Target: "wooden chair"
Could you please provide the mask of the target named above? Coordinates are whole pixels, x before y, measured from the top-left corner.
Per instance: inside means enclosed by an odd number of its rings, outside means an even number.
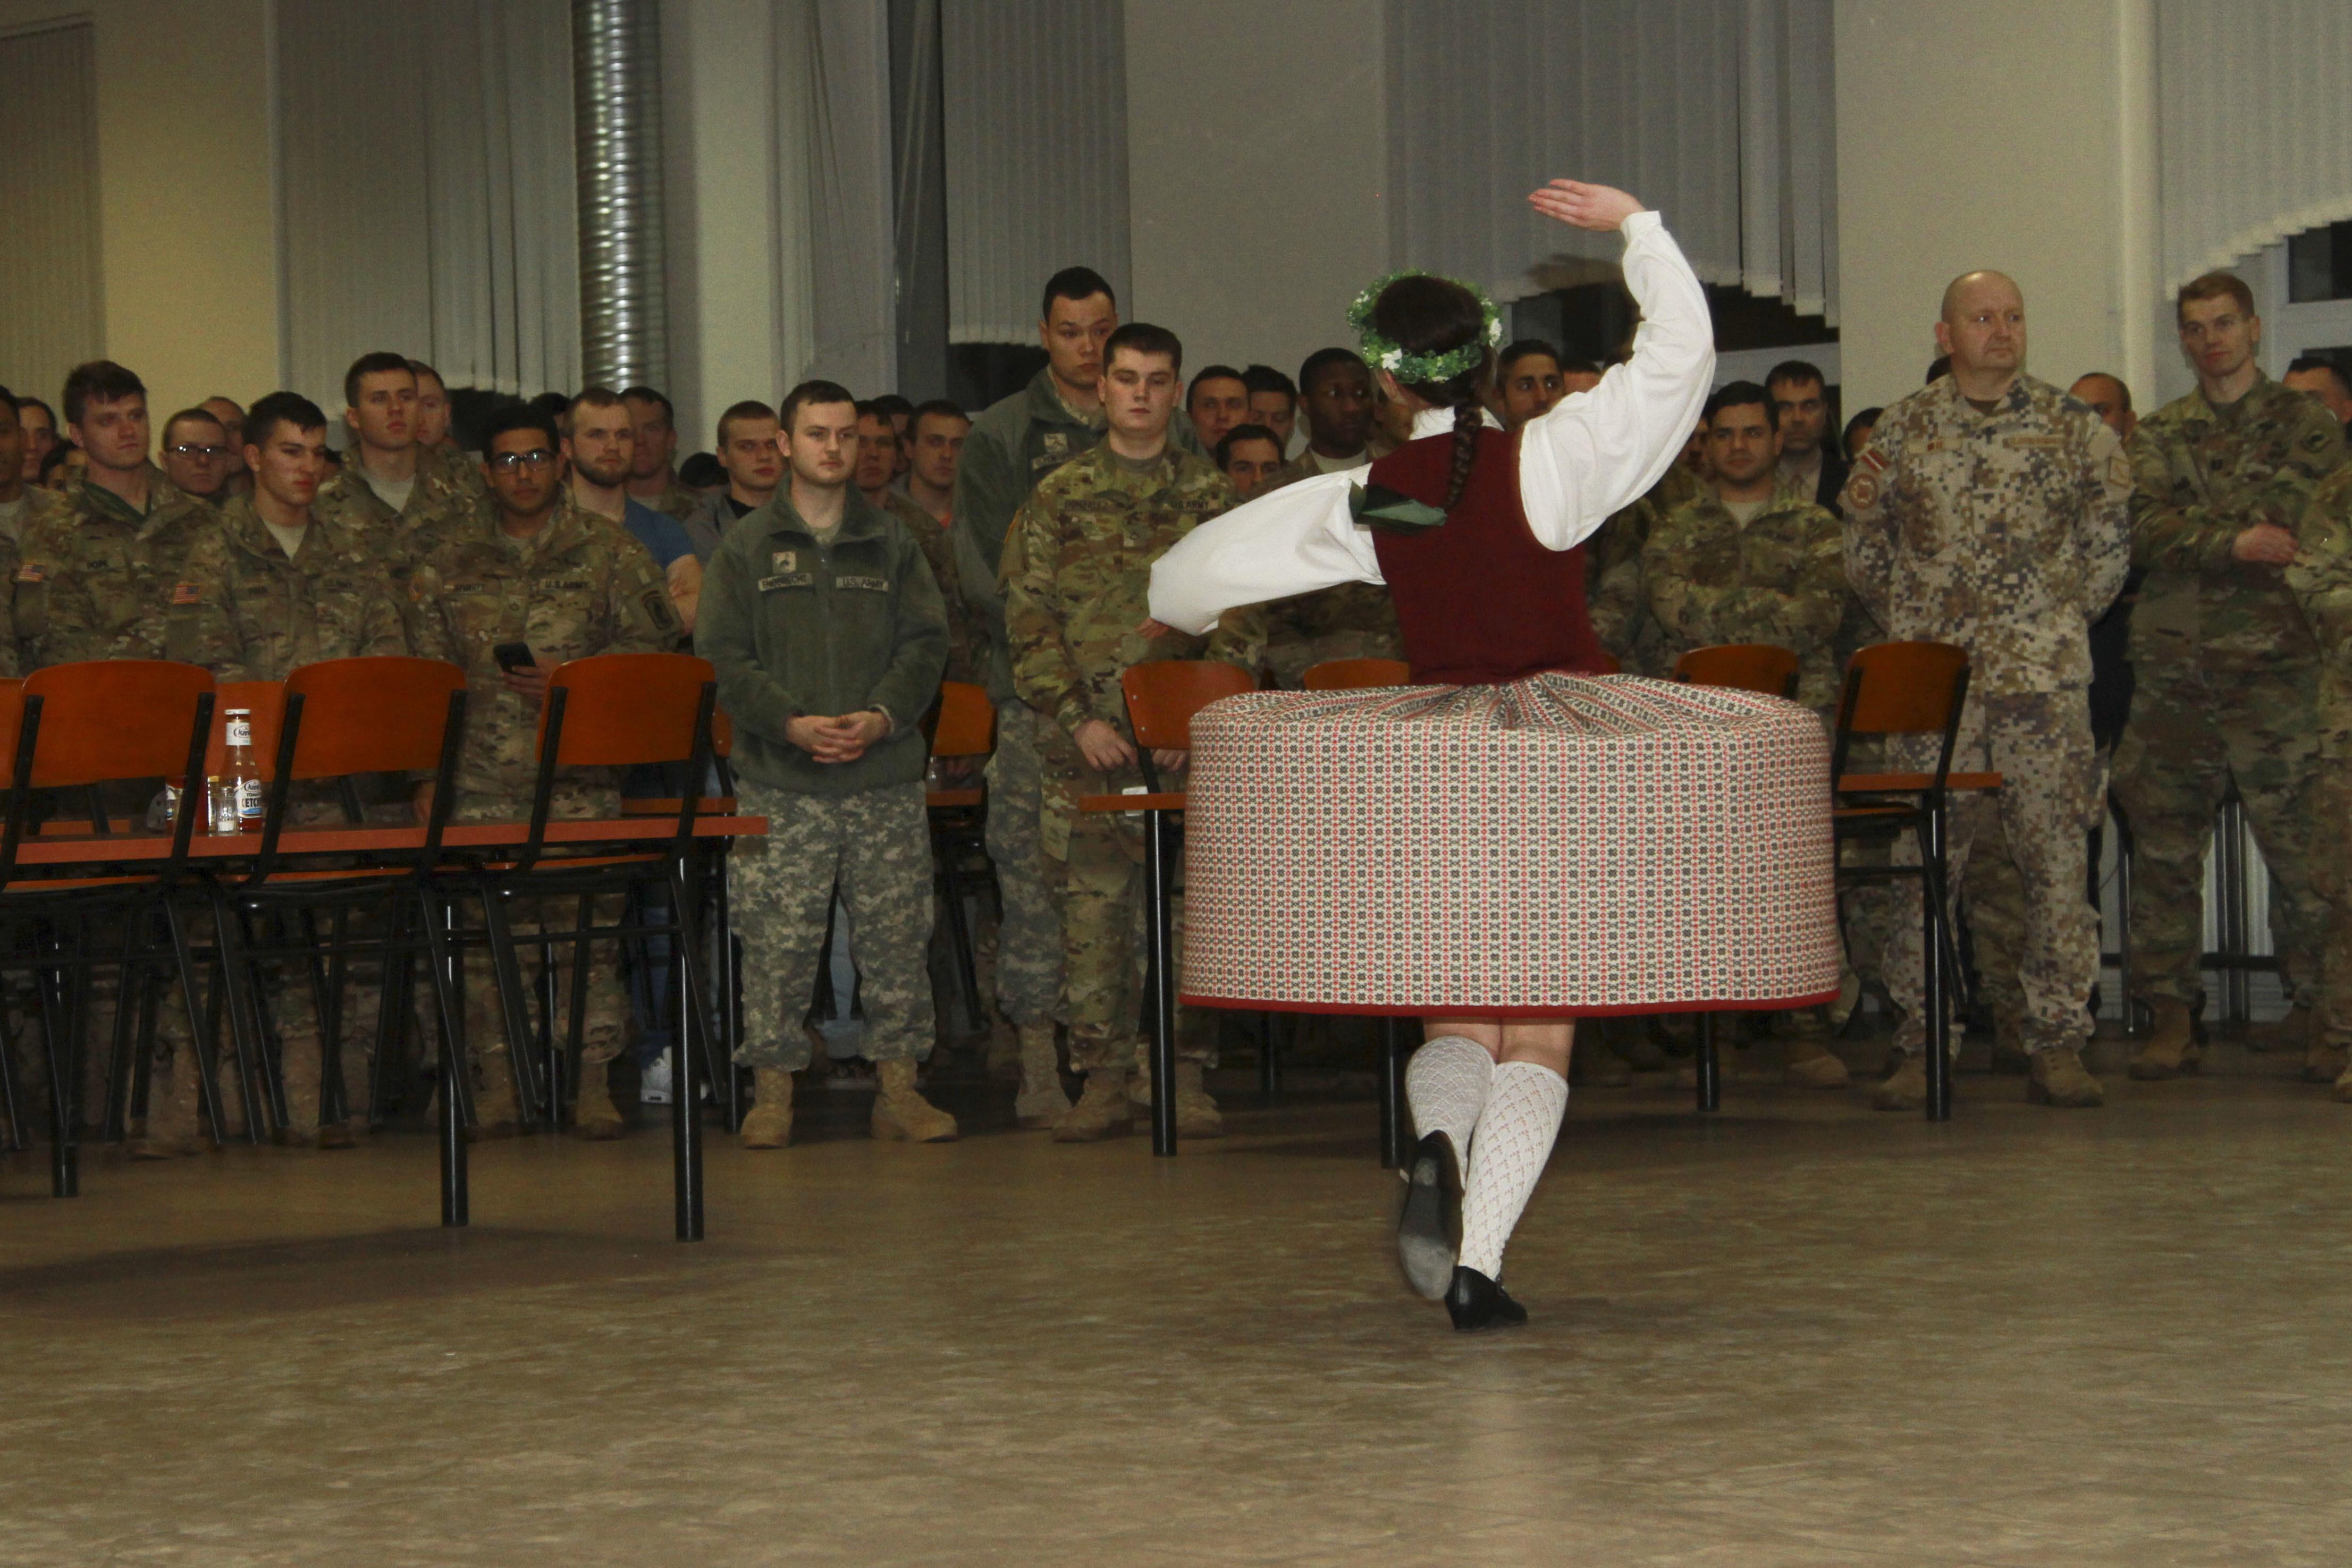
[[[1185,801],[1183,792],[1163,790],[1154,751],[1189,751],[1192,717],[1211,702],[1257,689],[1256,677],[1239,667],[1213,660],[1161,660],[1133,665],[1122,674],[1122,691],[1146,793],[1082,797],[1081,809],[1090,812],[1141,812],[1146,819],[1146,909],[1150,957],[1146,978],[1147,1016],[1150,1025],[1154,1154],[1172,1155],[1177,1148],[1172,1089],[1176,973],[1172,948],[1171,838]]]
[[[985,794],[975,777],[971,787],[929,788],[927,800],[934,864],[947,915],[959,985],[967,1017],[979,1028],[986,1018],[977,980],[976,954],[964,900],[976,889],[972,878],[992,880],[984,848]],[[934,710],[929,754],[935,760],[978,763],[993,752],[995,712],[983,686],[944,680]]]
[[[519,1053],[530,1047],[517,946],[535,946],[550,956],[560,942],[574,945],[567,1041],[547,1053],[542,1090],[550,1113],[561,1112],[567,1069],[582,1047],[591,942],[659,935],[670,941],[672,987],[685,998],[687,1028],[679,1037],[671,1103],[677,1232],[680,1240],[700,1239],[704,1229],[699,1089],[706,1077],[718,1089],[729,1127],[738,1125],[734,1074],[708,1001],[705,978],[686,912],[695,907],[687,885],[703,784],[711,769],[717,673],[709,662],[688,654],[604,654],[565,662],[551,675],[538,736],[539,765],[526,843],[510,864],[485,868],[478,881],[510,1048]],[[546,833],[560,771],[684,763],[687,784],[668,841],[656,850],[566,857],[550,854]],[[562,897],[579,899],[577,927],[519,935],[506,914],[509,901]],[[659,911],[609,926],[596,923],[593,905],[597,895],[625,894],[641,886],[667,893]]]
[[[444,1044],[438,1056],[444,1224],[465,1224],[467,1207],[462,1134],[471,1116],[470,1076],[449,1069],[463,1009],[450,981],[449,907],[467,888],[464,867],[445,855],[443,838],[453,805],[467,697],[463,670],[446,661],[388,655],[323,661],[292,670],[266,709],[267,693],[249,692],[265,784],[264,813],[251,864],[241,877],[218,881],[216,907],[232,1024],[247,1047],[266,1056],[269,1031],[263,960],[299,963],[310,985],[321,1053],[320,1119],[333,1123],[349,1115],[341,1047],[345,973],[351,958],[373,955],[381,961],[374,1106],[383,1103],[395,1039],[404,1032],[415,952],[423,947]],[[431,776],[434,796],[420,846],[412,850],[373,851],[364,864],[308,868],[287,866],[282,847],[299,790],[314,796],[320,786],[331,786],[345,826],[358,830],[366,819],[354,780],[374,773]],[[256,937],[292,921],[296,933]],[[373,914],[355,930],[352,916]]]
[[[1365,658],[1328,660],[1307,668],[1301,680],[1305,690],[1367,689],[1411,685],[1411,666],[1401,659]]]
[[[32,801],[38,791],[93,792],[110,784],[189,780],[200,774],[215,699],[211,674],[195,666],[152,660],[113,660],[53,666],[26,678],[5,710],[5,739],[11,757],[5,828],[0,828],[0,916],[38,924],[31,950],[0,956],[0,967],[31,971],[38,979],[50,1091],[52,1194],[64,1198],[79,1192],[78,1096],[90,974],[96,968],[120,964],[114,1045],[118,1056],[129,1049],[132,1007],[121,1004],[140,993],[154,956],[148,952],[150,925],[160,918],[168,934],[171,960],[187,996],[197,996],[195,963],[180,906],[196,812],[177,811],[167,855],[132,873],[19,879],[18,851],[31,833]],[[216,1142],[223,1125],[210,1051],[201,1037],[194,1046],[202,1105]],[[94,931],[119,921],[124,936],[119,958],[93,952]],[[110,826],[101,815],[93,837]]]
[[[1923,997],[1927,1031],[1926,1116],[1935,1121],[1950,1116],[1948,988],[1958,975],[1948,905],[1947,832],[1950,793],[1999,789],[2003,782],[1999,773],[1950,770],[1970,679],[1968,653],[1957,646],[1928,642],[1877,644],[1856,652],[1849,663],[1840,702],[1832,750],[1833,828],[1838,843],[1912,837],[1918,851],[1918,864],[1838,864],[1840,887],[1914,879],[1922,888]],[[1848,773],[1846,765],[1854,738],[1934,734],[1941,740],[1934,771]]]
[[[1750,691],[1794,700],[1801,664],[1797,654],[1788,648],[1764,644],[1731,644],[1696,648],[1686,652],[1676,661],[1673,679],[1691,685]]]

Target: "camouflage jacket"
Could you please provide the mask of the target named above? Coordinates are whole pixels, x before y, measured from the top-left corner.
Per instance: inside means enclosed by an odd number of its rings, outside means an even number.
[[[662,652],[673,647],[681,628],[661,574],[644,547],[619,526],[578,509],[566,491],[537,534],[521,542],[505,536],[488,508],[469,512],[463,526],[416,563],[407,581],[415,652],[458,664],[467,674],[468,709],[459,772],[460,812],[497,816],[527,806],[535,784],[538,709],[506,689],[493,651],[500,643],[523,642],[542,663],[615,652]],[[617,781],[600,773],[568,781],[572,786],[616,795]]]
[[[1054,721],[1066,741],[1089,720],[1105,720],[1124,735],[1128,728],[1120,676],[1129,666],[1150,659],[1216,658],[1255,671],[1263,643],[1261,616],[1254,607],[1230,612],[1207,638],[1174,633],[1149,642],[1136,630],[1147,618],[1150,563],[1199,524],[1232,508],[1236,499],[1229,482],[1204,460],[1171,448],[1140,471],[1099,446],[1049,475],[1022,507],[1006,539],[1002,569],[1013,676],[1019,700]]]
[[[1844,558],[1849,582],[1891,638],[1952,642],[1970,651],[1974,693],[2002,697],[2087,687],[2092,672],[2086,628],[2116,597],[2130,564],[2130,467],[2115,435],[2086,405],[2032,377],[2020,376],[1991,414],[1980,416],[1948,376],[1889,406],[1843,491]]]
[[[406,654],[408,647],[398,604],[381,559],[337,526],[316,519],[306,528],[297,552],[289,560],[247,497],[234,500],[192,548],[173,602],[193,596],[193,612],[174,616],[170,641],[172,658],[206,666],[219,680],[278,680],[304,664],[351,657]]]
[[[2333,674],[2352,674],[2352,464],[2342,464],[2315,486],[2296,529],[2300,548],[2296,560],[2284,570],[2284,585],[2294,597]]]
[[[1402,659],[1402,636],[1391,596],[1384,584],[1350,583],[1265,605],[1265,659],[1282,687],[1297,689],[1307,668],[1330,659],[1372,658]],[[1261,495],[1322,473],[1310,454],[1305,454],[1277,470]]]
[[[2310,659],[2316,651],[2302,614],[2278,566],[2237,561],[2231,552],[2237,534],[2261,521],[2297,531],[2316,485],[2343,461],[2343,431],[2316,400],[2263,378],[2235,403],[2217,408],[2195,391],[2143,419],[2132,444],[2134,562],[2147,570],[2131,621],[2133,659],[2197,659],[2219,667],[2240,668]]]
[[[1702,486],[1696,494],[1665,512],[1647,534],[1639,568],[1647,606],[1663,632],[1662,658],[1666,667],[1693,648],[1727,643],[1760,643],[1787,647],[1801,658],[1797,701],[1825,710],[1834,702],[1839,672],[1832,644],[1847,605],[1843,534],[1839,519],[1796,489],[1781,488],[1744,527],[1738,522],[1711,486]]]
[[[187,615],[191,606],[175,603],[188,552],[216,519],[209,507],[179,490],[157,469],[149,470],[149,510],[141,517],[110,489],[79,480],[65,493],[66,505],[25,528],[14,608],[16,636],[29,649],[28,668],[101,658],[158,658],[166,657],[167,620]]]
[[[413,486],[404,504],[396,513],[368,484],[361,469],[359,453],[355,447],[345,454],[343,466],[322,485],[313,501],[312,515],[378,554],[394,584],[404,591],[408,575],[417,563],[449,538],[470,531],[477,511],[487,513],[489,504],[486,485],[471,462],[434,450],[420,451]]]
[[[0,561],[5,561],[5,589],[0,589],[0,658],[6,666],[0,673],[11,677],[24,675],[36,668],[33,647],[17,612],[20,599],[28,610],[46,605],[46,589],[37,574],[28,582],[23,569],[23,541],[47,533],[58,535],[69,526],[69,503],[60,492],[28,484],[24,490],[25,504],[18,520],[18,536],[15,540],[0,534]]]
[[[972,608],[960,590],[958,564],[951,531],[908,497],[888,489],[882,509],[903,525],[929,564],[942,599],[948,635],[948,655],[943,679],[969,683],[984,683],[982,637]]]
[[[645,504],[683,523],[698,510],[705,499],[702,493],[684,486],[678,479],[674,469],[668,474],[663,492],[656,497],[643,500]]]
[[[1643,552],[1649,535],[1668,511],[1700,494],[1706,484],[1695,471],[1677,460],[1642,499],[1610,517],[1588,542],[1587,577],[1588,613],[1596,637],[1628,673],[1662,676],[1670,663],[1663,655],[1664,635],[1651,613],[1643,584]]]

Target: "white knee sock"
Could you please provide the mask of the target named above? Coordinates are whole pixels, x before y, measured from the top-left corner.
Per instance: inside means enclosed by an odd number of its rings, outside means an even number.
[[[1464,1201],[1463,1237],[1458,1263],[1493,1279],[1499,1279],[1505,1247],[1549,1156],[1569,1098],[1568,1083],[1561,1075],[1533,1062],[1509,1061],[1494,1069],[1491,1091],[1476,1125]]]
[[[1496,1072],[1496,1062],[1484,1047],[1461,1037],[1441,1037],[1423,1044],[1409,1061],[1405,1076],[1407,1100],[1417,1137],[1438,1131],[1446,1133],[1454,1144],[1458,1167],[1466,1174],[1473,1134],[1486,1108]]]

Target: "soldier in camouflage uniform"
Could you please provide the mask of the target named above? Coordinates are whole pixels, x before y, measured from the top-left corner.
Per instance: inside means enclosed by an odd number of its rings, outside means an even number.
[[[1014,514],[1042,479],[1100,441],[1104,425],[1098,396],[1102,345],[1118,322],[1109,285],[1090,269],[1073,267],[1048,279],[1042,308],[1041,340],[1050,360],[1026,387],[985,409],[968,433],[956,468],[950,541],[959,589],[983,645],[982,669],[997,718],[996,747],[984,771],[988,793],[985,846],[996,871],[1002,910],[995,975],[997,1009],[1016,1031],[1022,1121],[1051,1122],[1067,1104],[1058,1076],[1054,1024],[1062,1013],[1063,938],[1058,871],[1045,860],[1040,833],[1043,805],[1041,731],[1049,722],[1017,696],[1008,652],[1000,564]]]
[[[1403,658],[1402,641],[1391,595],[1383,585],[1349,584],[1265,606],[1266,661],[1281,687],[1299,689],[1306,670],[1319,663],[1341,658]],[[1260,494],[1313,477],[1369,464],[1376,455],[1370,448],[1374,395],[1370,370],[1353,351],[1330,347],[1308,356],[1300,372],[1309,419],[1309,442],[1297,458],[1276,470]]]
[[[487,500],[478,472],[470,482],[459,475],[466,465],[438,450],[421,447],[416,439],[417,376],[404,358],[385,352],[361,356],[346,375],[346,421],[354,437],[341,467],[320,489],[313,514],[374,550],[404,595],[415,565],[446,540],[468,531],[476,511]]]
[[[537,782],[536,740],[548,675],[564,660],[604,653],[667,651],[681,632],[661,574],[646,549],[619,526],[576,507],[559,478],[559,439],[551,419],[536,409],[516,406],[491,418],[485,433],[485,474],[495,505],[477,510],[415,564],[408,580],[414,647],[420,656],[448,659],[466,670],[469,696],[453,821],[515,820],[528,815]],[[630,1016],[614,943],[599,943],[591,966],[575,1123],[582,1137],[620,1137],[625,1126],[607,1089],[605,1067],[624,1047]],[[518,1117],[503,1024],[485,961],[467,965],[466,1033],[479,1087],[478,1131],[512,1131]],[[609,769],[559,774],[551,811],[555,817],[612,816],[619,812],[619,780]],[[570,924],[577,900],[556,899],[509,905],[517,927]],[[509,642],[528,645],[536,663],[520,671],[502,671],[493,650]],[[618,924],[621,899],[611,895],[597,901],[597,923]],[[549,961],[567,965],[574,948],[567,942],[552,949]],[[569,995],[569,973],[558,977],[555,995]]]
[[[406,653],[404,626],[380,560],[357,540],[310,516],[310,504],[329,468],[323,413],[299,395],[279,392],[257,401],[247,417],[246,458],[256,484],[251,495],[235,498],[189,552],[167,641],[171,658],[207,667],[220,681],[283,680],[294,668],[325,659]],[[351,1146],[353,1131],[345,1121],[320,1121],[321,1047],[317,1014],[308,978],[296,970],[273,997],[289,1116],[285,1142],[331,1148]],[[175,1074],[167,1101],[152,1095],[147,1140],[193,1152],[195,1103],[189,1074]],[[320,824],[343,820],[331,790],[310,788],[290,808],[297,822]],[[363,1048],[345,1053],[344,1081],[363,1121],[369,1076]],[[353,1021],[373,1019],[376,1009],[363,997],[343,1014]]]
[[[2135,1078],[2168,1079],[2192,1062],[2190,1010],[2199,994],[2202,860],[2219,804],[2234,784],[2270,871],[2281,976],[2305,1026],[2319,994],[2325,906],[2312,878],[2316,863],[2313,790],[2321,764],[2318,695],[2322,652],[2284,578],[2315,486],[2344,459],[2342,430],[2316,401],[2267,380],[2254,361],[2261,328],[2243,282],[2216,273],[2184,285],[2176,306],[2182,346],[2199,377],[2199,389],[2143,419],[2134,441],[2134,563],[2147,571],[2130,626],[2134,705],[2116,753],[2116,795],[2130,824],[2135,851],[2131,917],[2136,983],[2155,1013],[2154,1029],[2131,1061]],[[2345,1068],[2345,1051],[2315,1030],[2307,1035],[2306,1077],[2330,1082]]]
[[[1609,518],[1586,543],[1588,609],[1595,635],[1626,673],[1655,677],[1666,675],[1672,661],[1662,658],[1663,633],[1651,613],[1643,580],[1643,553],[1650,534],[1669,512],[1701,495],[1706,482],[1699,469],[1679,459],[1642,499]]]
[[[0,385],[0,675],[13,677],[24,674],[23,652],[16,632],[14,609],[21,556],[19,543],[28,527],[53,526],[65,509],[62,499],[54,492],[27,483],[21,477],[26,437],[9,389]]]
[[[2317,486],[2296,531],[2299,552],[2285,571],[2286,584],[2301,604],[2323,652],[2318,690],[2320,765],[2311,791],[2315,884],[2326,907],[2321,968],[2322,984],[2312,1025],[2312,1040],[2319,1049],[2342,1054],[2352,1045],[2352,463],[2341,464]],[[2352,1064],[2334,1079],[2333,1094],[2338,1102],[2352,1103]]]
[[[970,606],[959,592],[954,549],[948,527],[908,495],[892,488],[889,472],[901,446],[887,417],[869,403],[860,403],[854,485],[870,506],[899,522],[923,556],[941,596],[949,641],[944,679],[976,684],[983,679],[977,630]]]
[[[1060,874],[1072,1066],[1087,1076],[1083,1098],[1054,1129],[1057,1141],[1089,1141],[1126,1130],[1129,1117],[1129,1080],[1139,1046],[1142,823],[1077,809],[1082,795],[1114,793],[1141,781],[1119,681],[1128,666],[1151,659],[1215,657],[1255,670],[1263,642],[1255,612],[1242,612],[1208,639],[1178,635],[1150,622],[1147,602],[1150,562],[1196,526],[1235,504],[1231,484],[1207,462],[1171,447],[1168,435],[1181,379],[1181,347],[1171,333],[1137,322],[1112,333],[1105,351],[1102,391],[1111,437],[1049,476],[1021,509],[1005,544],[1003,573],[1013,678],[1022,701],[1037,714],[1045,801],[1040,823],[1045,854]],[[1223,1122],[1202,1084],[1210,1048],[1194,1039],[1181,1045],[1176,1088],[1179,1126],[1187,1136],[1217,1136]]]
[[[1661,633],[1658,656],[1667,668],[1691,648],[1731,643],[1769,644],[1790,649],[1800,659],[1796,699],[1832,723],[1838,676],[1832,643],[1847,598],[1841,526],[1835,515],[1780,481],[1778,409],[1767,389],[1752,382],[1733,382],[1712,395],[1701,417],[1714,480],[1657,519],[1643,545],[1638,571],[1650,615]],[[1847,1084],[1845,1066],[1829,1048],[1818,1009],[1780,1021],[1787,1080],[1803,1087],[1835,1089]]]
[[[2115,599],[2128,566],[2130,470],[2116,436],[2087,405],[2021,372],[2027,350],[2023,302],[2013,282],[1996,272],[1968,273],[1948,287],[1936,332],[1954,372],[1887,409],[1842,497],[1848,579],[1893,638],[1952,642],[1969,650],[1973,672],[1953,765],[2004,773],[1998,796],[1959,795],[1951,813],[1948,867],[1958,892],[1979,823],[1996,811],[2028,896],[2028,922],[2019,963],[2032,1098],[2060,1106],[2098,1106],[2104,1092],[2079,1058],[2099,958],[2095,923],[2083,900],[2084,837],[2100,811],[2101,777],[2088,722],[2089,626]],[[1874,1097],[1880,1109],[1916,1108],[1925,1099],[1924,947],[1918,922],[1906,920],[1894,931],[1888,974],[1905,1015],[1895,1039],[1903,1060]],[[1889,744],[1890,766],[1932,769],[1941,738],[1920,735]]]
[[[933,925],[931,855],[920,719],[936,696],[947,649],[946,620],[938,587],[908,526],[870,504],[851,482],[858,418],[847,390],[821,380],[794,388],[780,411],[788,479],[771,500],[728,532],[708,575],[696,646],[718,668],[720,700],[735,722],[741,809],[770,819],[769,838],[741,845],[735,868],[735,920],[744,945],[747,1027],[739,1058],[755,1070],[756,1108],[740,1131],[745,1148],[782,1147],[790,1139],[793,1073],[809,1066],[813,1047],[799,1026],[823,960],[828,912],[837,885],[848,912],[866,1013],[865,1052],[877,1064],[878,1089],[869,1124],[876,1139],[922,1142],[954,1140],[958,1125],[916,1090],[916,1058],[932,1047],[934,1016],[925,957]]]
[[[89,659],[163,658],[166,616],[189,548],[215,517],[209,507],[179,490],[147,459],[148,423],[143,385],[123,367],[101,360],[76,368],[66,386],[67,422],[89,458],[89,469],[64,490],[64,509],[30,522],[21,542],[15,610],[16,636],[29,647],[29,668]]]

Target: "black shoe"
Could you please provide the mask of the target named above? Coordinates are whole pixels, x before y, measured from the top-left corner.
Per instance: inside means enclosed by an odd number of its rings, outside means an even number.
[[[1408,1188],[1398,1227],[1398,1248],[1400,1267],[1409,1286],[1426,1300],[1444,1299],[1455,1270],[1461,1226],[1462,1176],[1451,1138],[1442,1132],[1431,1132],[1417,1143],[1408,1167]]]
[[[1471,1268],[1456,1267],[1444,1299],[1454,1328],[1459,1332],[1478,1332],[1519,1326],[1527,1322],[1527,1310],[1506,1293],[1499,1283]]]

